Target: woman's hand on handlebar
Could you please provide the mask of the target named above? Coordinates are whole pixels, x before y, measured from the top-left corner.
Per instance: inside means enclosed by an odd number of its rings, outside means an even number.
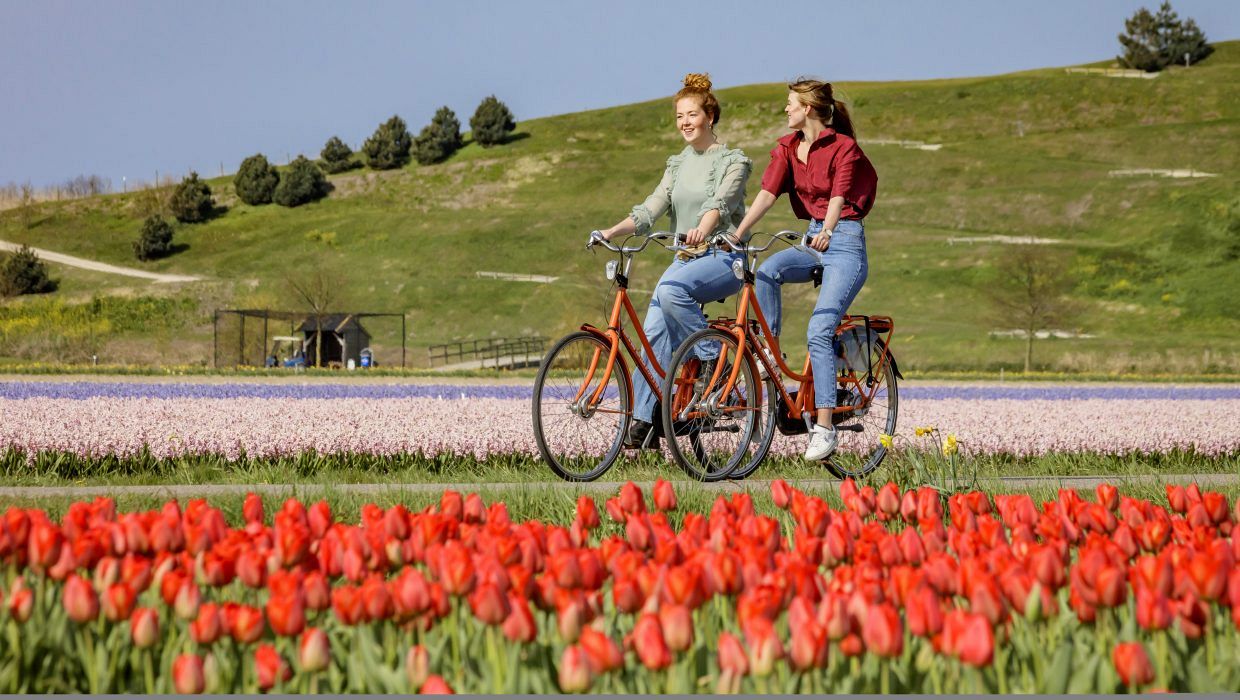
[[[825,252],[828,248],[830,241],[831,235],[830,231],[823,230],[808,240],[806,245],[819,252]]]
[[[684,235],[684,245],[689,246],[697,246],[703,243],[706,238],[706,233],[700,229],[695,227],[687,231]]]

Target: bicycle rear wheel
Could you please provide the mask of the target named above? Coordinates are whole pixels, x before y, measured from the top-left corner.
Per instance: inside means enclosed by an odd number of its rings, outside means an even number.
[[[678,348],[671,361],[662,386],[662,418],[665,437],[674,461],[692,478],[702,481],[717,481],[727,478],[737,468],[747,463],[754,450],[753,437],[759,435],[762,412],[761,392],[751,358],[740,356],[737,340],[728,333],[715,329],[704,329],[693,334]],[[740,366],[733,389],[725,396],[723,392],[730,370],[739,362]],[[715,358],[713,362],[704,362],[698,358],[702,354]]]
[[[582,331],[565,336],[548,352],[539,369],[532,399],[532,418],[535,437],[541,455],[553,472],[567,481],[592,481],[608,470],[618,458],[631,417],[631,395],[627,370],[619,357],[605,386],[600,387],[610,348],[608,343],[593,334]]]
[[[835,425],[839,439],[839,444],[835,453],[825,461],[825,465],[832,474],[842,479],[848,477],[859,478],[872,472],[880,465],[887,452],[880,439],[883,434],[895,435],[898,407],[898,390],[893,362],[888,356],[882,370],[873,375],[872,380],[876,386],[871,400],[863,407],[855,411],[837,415]],[[840,383],[841,406],[846,401],[856,402],[857,396],[855,389]],[[853,371],[861,378],[862,386],[866,386],[865,369],[858,371],[845,368],[845,372]],[[879,353],[875,352],[873,362],[876,367],[881,363]],[[842,397],[847,392],[850,398]]]

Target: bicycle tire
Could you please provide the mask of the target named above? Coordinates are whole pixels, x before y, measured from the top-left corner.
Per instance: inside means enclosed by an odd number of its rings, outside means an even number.
[[[566,481],[577,482],[593,481],[613,466],[621,454],[623,440],[631,420],[631,393],[630,379],[622,356],[618,356],[602,399],[607,401],[614,384],[615,397],[601,410],[602,403],[586,413],[574,408],[572,399],[578,394],[589,395],[598,387],[592,378],[585,392],[580,391],[585,375],[575,375],[574,370],[586,353],[601,352],[604,359],[610,351],[610,343],[592,333],[580,331],[568,335],[558,341],[544,357],[535,382],[531,406],[533,429],[540,454],[552,472]],[[589,424],[596,416],[605,416],[594,429]],[[557,381],[560,372],[568,375],[569,381]],[[575,436],[583,427],[589,428],[585,435]],[[557,419],[552,408],[562,409]],[[583,357],[571,357],[572,352],[581,353]],[[597,366],[596,373],[602,373],[602,368]],[[547,435],[554,428],[557,434]],[[602,457],[593,458],[599,451]]]

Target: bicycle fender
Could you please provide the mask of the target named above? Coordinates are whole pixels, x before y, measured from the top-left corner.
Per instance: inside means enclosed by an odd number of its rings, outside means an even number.
[[[900,379],[904,379],[904,378],[897,365],[895,356],[891,353],[890,349],[887,350],[888,358],[892,367],[893,373],[896,377]]]

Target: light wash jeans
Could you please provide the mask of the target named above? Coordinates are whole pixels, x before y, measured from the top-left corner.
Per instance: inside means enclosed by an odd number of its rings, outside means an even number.
[[[868,262],[862,221],[842,220],[834,228],[828,249],[823,253],[790,249],[778,252],[762,263],[756,275],[755,296],[775,335],[780,335],[782,318],[782,285],[786,283],[803,283],[811,281],[811,271],[818,265],[823,266],[822,285],[808,325],[807,342],[814,377],[819,382],[815,397],[816,408],[835,408],[836,394],[834,389],[835,365],[834,336],[840,320],[862,287],[868,275]],[[811,238],[822,231],[821,220],[811,220],[808,232]]]
[[[733,273],[731,265],[741,255],[712,249],[698,258],[690,260],[676,259],[666,270],[656,286],[643,326],[659,364],[666,371],[674,352],[687,337],[707,326],[700,305],[725,298],[739,292],[742,283]],[[636,419],[652,423],[657,396],[636,367],[633,372],[634,400],[633,414]],[[698,358],[704,360],[713,359],[717,353],[717,347],[699,347]],[[643,352],[643,360],[654,376],[653,368]]]

